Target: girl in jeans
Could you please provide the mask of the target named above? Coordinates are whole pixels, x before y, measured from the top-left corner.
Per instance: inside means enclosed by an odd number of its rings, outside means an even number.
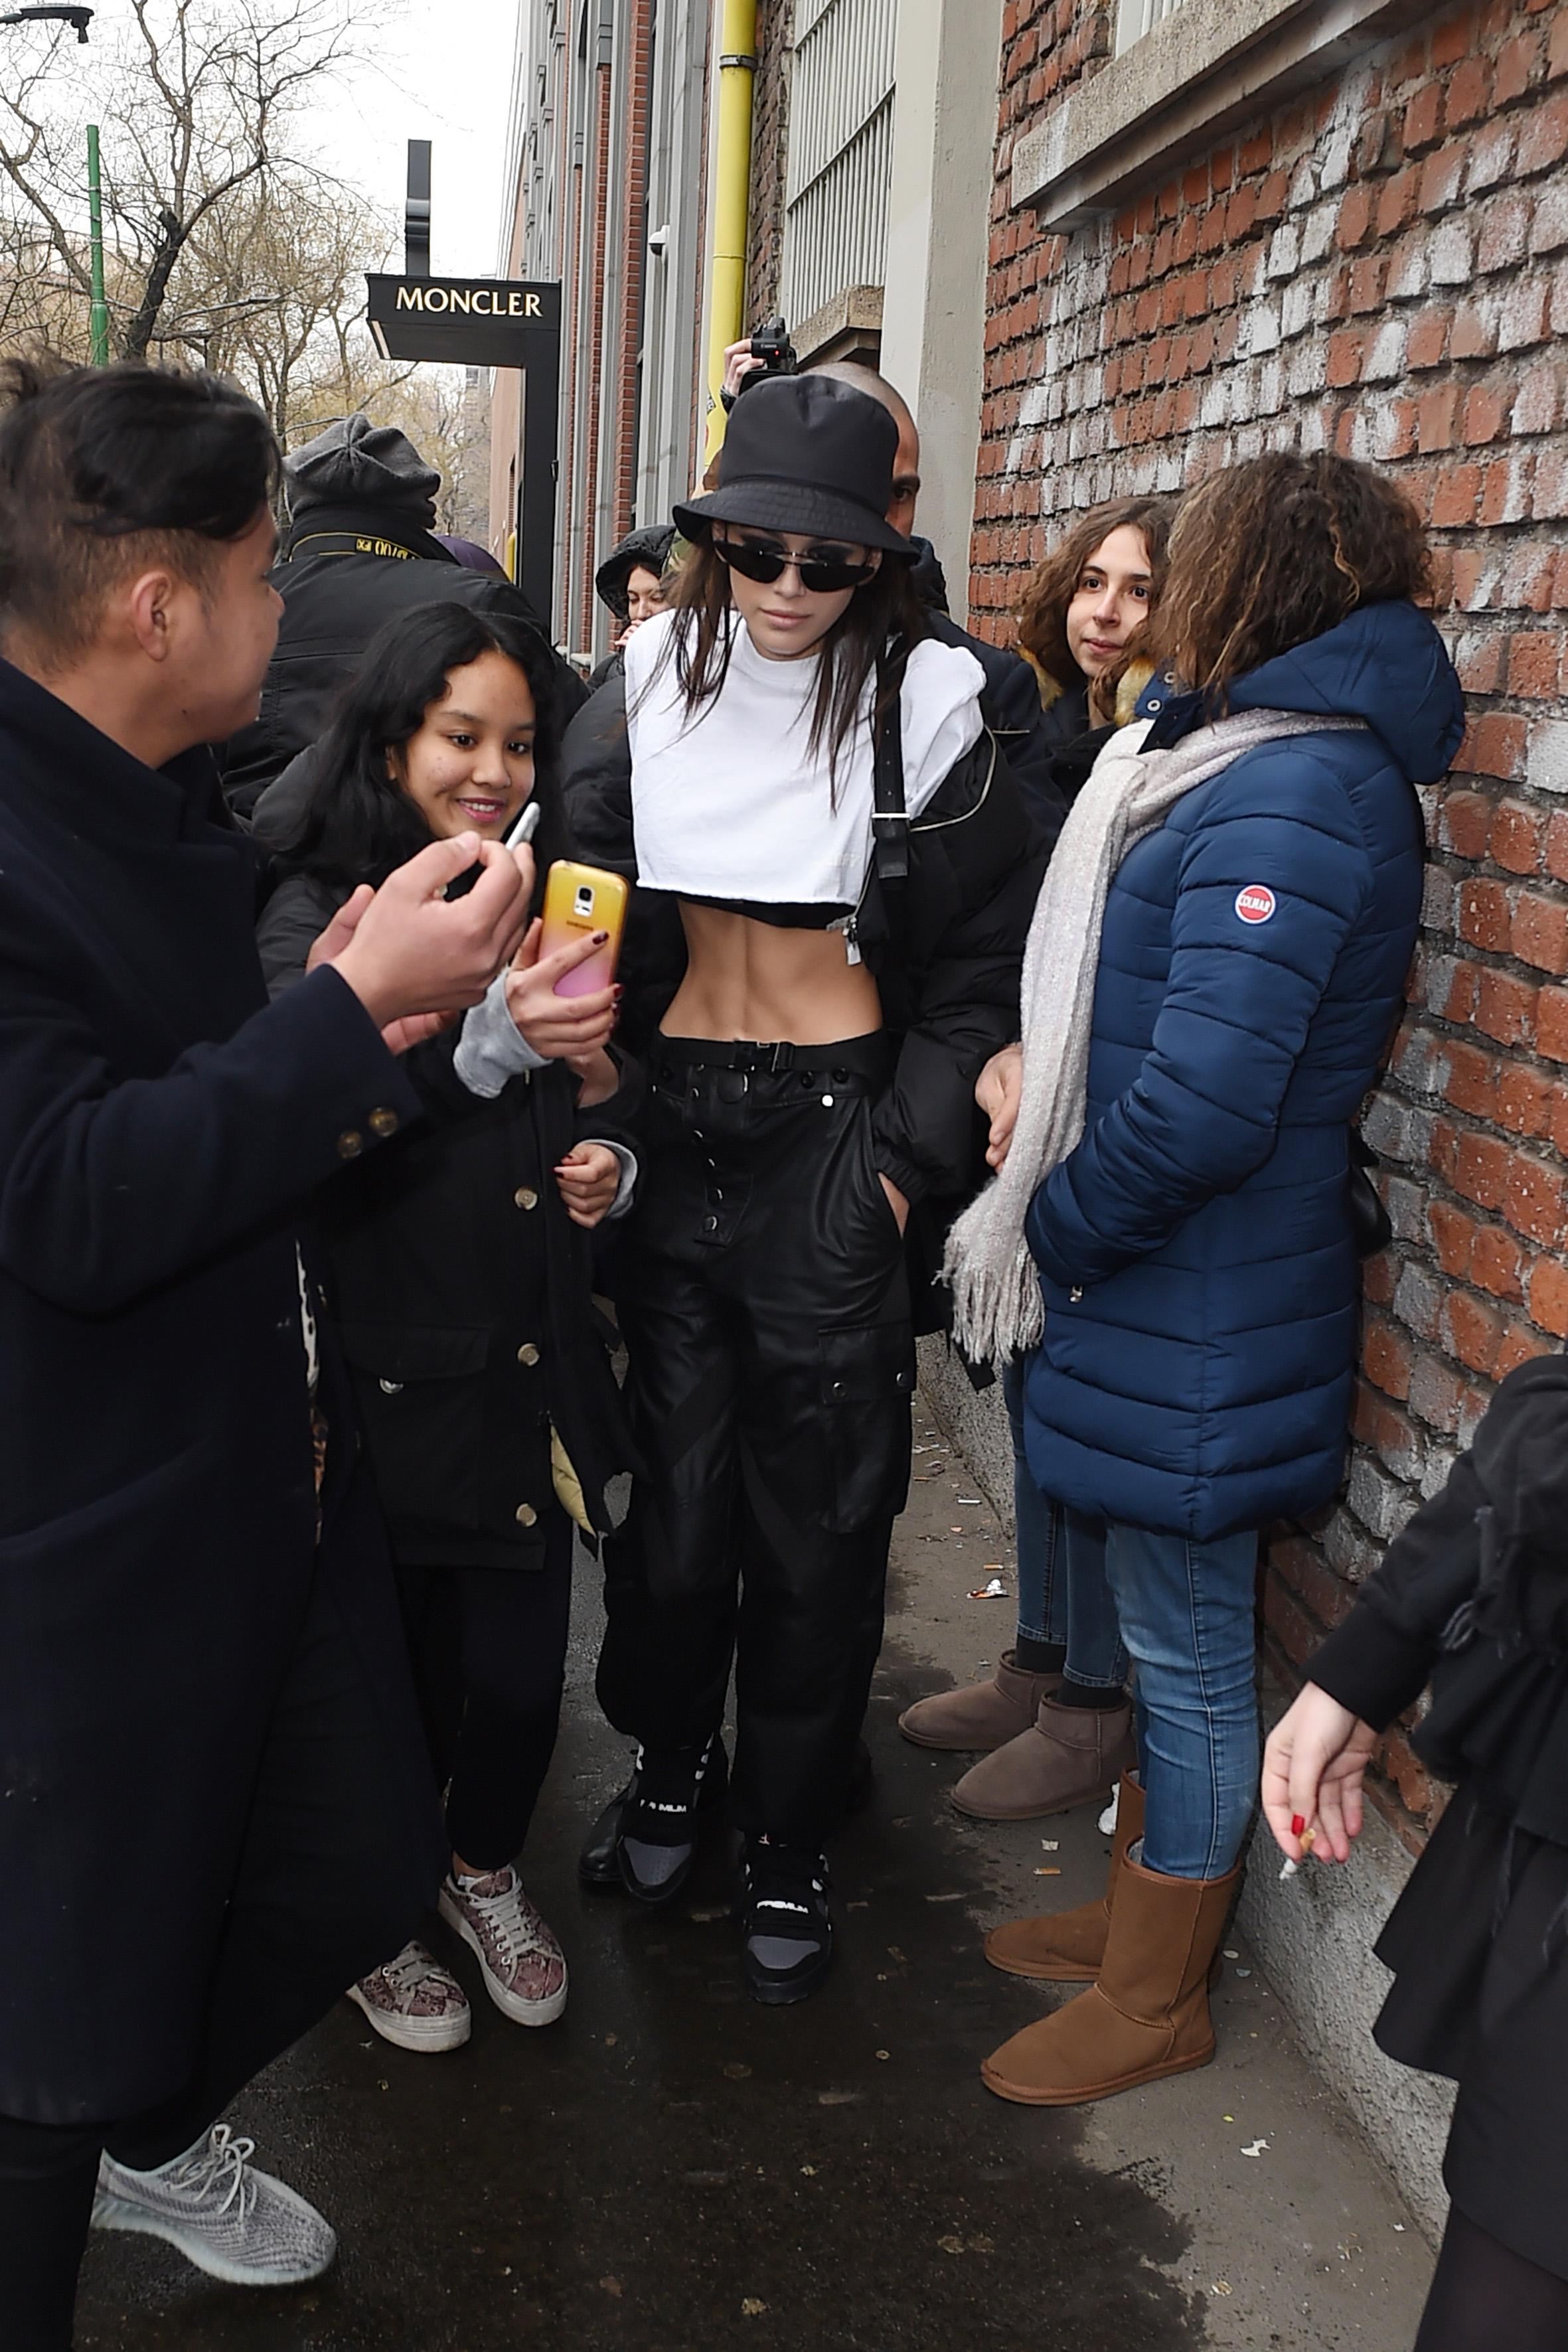
[[[981,2070],[999,2096],[1033,2105],[1074,2105],[1205,2063],[1214,2048],[1206,1981],[1237,1884],[1258,1775],[1254,1593],[1259,1528],[1327,1502],[1341,1479],[1355,1355],[1359,1284],[1348,1184],[1350,1123],[1374,1076],[1400,998],[1419,918],[1424,826],[1413,783],[1441,776],[1463,733],[1462,698],[1440,637],[1415,604],[1429,580],[1423,530],[1403,495],[1372,469],[1332,456],[1273,455],[1214,477],[1182,505],[1150,646],[1159,671],[1139,703],[1144,726],[1121,731],[1102,751],[1056,847],[1025,961],[1022,1087],[1010,1150],[997,1181],[954,1230],[952,1258],[959,1334],[977,1354],[1031,1348],[1023,1396],[1029,1465],[1062,1509],[1070,1571],[1108,1576],[1138,1684],[1140,1782],[1127,1783],[1106,1902],[999,1928],[986,1943],[994,1965],[1031,1977],[1092,1982],[1084,1995],[1015,2036]]]
[[[984,1752],[952,1790],[958,1810],[984,1820],[1019,1820],[1048,1816],[1104,1795],[1132,1759],[1131,1710],[1125,1685],[1129,1664],[1108,1583],[1098,1564],[1063,1545],[1060,1508],[1042,1495],[1026,1458],[1022,1414],[1026,1359],[1008,1358],[1001,1371],[1013,1442],[1018,1609],[1016,1639],[988,1682],[920,1700],[899,1719],[904,1737],[925,1748]],[[1158,499],[1109,501],[1084,514],[1032,577],[1017,613],[1020,648],[1037,677],[1051,752],[1051,781],[1069,807],[1118,719],[1126,721],[1151,671],[1135,649],[1159,594],[1169,532],[1169,508]],[[994,1168],[1005,1160],[1016,1106],[1015,1057],[1004,1055],[984,1072],[976,1095],[993,1120],[987,1158]]]

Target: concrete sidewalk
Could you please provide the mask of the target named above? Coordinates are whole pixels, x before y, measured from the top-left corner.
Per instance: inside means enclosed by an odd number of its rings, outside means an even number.
[[[1108,1850],[1091,1814],[996,1829],[963,1822],[945,1796],[963,1761],[910,1748],[894,1728],[901,1706],[992,1662],[1011,1636],[1012,1557],[993,1515],[921,1407],[912,1503],[899,1529],[889,1632],[869,1723],[878,1790],[833,1857],[841,1959],[821,1997],[793,2011],[764,2011],[742,1999],[724,1868],[716,1853],[672,1912],[648,1915],[576,1887],[574,1854],[584,1823],[616,1784],[626,1755],[592,1701],[598,1579],[583,1562],[566,1732],[528,1858],[528,1882],[568,1948],[573,2000],[560,2025],[533,2035],[509,2025],[480,1998],[467,2050],[420,2060],[375,2042],[346,2002],[256,2088],[236,2116],[268,2164],[321,2202],[342,2237],[338,2269],[311,2291],[249,2295],[215,2286],[149,2241],[95,2238],[84,2273],[79,2352],[1193,2352],[1210,2346],[1242,2352],[1408,2352],[1432,2257],[1380,2165],[1303,2060],[1246,1947],[1234,1940],[1215,2004],[1221,2046],[1210,2068],[1084,2112],[1024,2111],[992,2099],[975,2072],[987,2051],[1058,1996],[987,1969],[979,1938],[995,1919],[1098,1892]],[[477,1993],[470,1960],[436,1926],[430,1940]],[[970,1600],[999,1563],[1007,1599]]]

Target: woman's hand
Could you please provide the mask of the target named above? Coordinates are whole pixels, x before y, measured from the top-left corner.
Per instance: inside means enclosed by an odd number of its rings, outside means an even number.
[[[879,1173],[879,1178],[896,1220],[900,1235],[906,1231],[910,1203],[897,1185],[888,1176]]]
[[[1002,1049],[984,1065],[975,1084],[975,1101],[991,1123],[986,1155],[987,1163],[994,1171],[1001,1169],[1010,1150],[1021,1094],[1023,1066],[1021,1044],[1013,1044]]]
[[[542,925],[533,919],[513,960],[506,986],[508,1006],[517,1028],[535,1053],[547,1059],[583,1064],[606,1044],[614,1028],[620,990],[613,986],[574,998],[556,995],[556,982],[602,949],[608,934],[594,931],[542,959],[539,951]]]
[[[1262,1804],[1271,1830],[1283,1853],[1299,1863],[1304,1854],[1301,1832],[1291,1825],[1315,1826],[1314,1853],[1342,1863],[1349,1861],[1350,1843],[1363,1827],[1363,1786],[1366,1768],[1375,1749],[1379,1735],[1317,1685],[1308,1683],[1271,1734],[1266,1747],[1262,1777]]]
[[[599,1223],[614,1205],[620,1188],[622,1164],[617,1155],[603,1143],[586,1142],[577,1144],[556,1167],[554,1173],[568,1213],[574,1223],[590,1230]]]

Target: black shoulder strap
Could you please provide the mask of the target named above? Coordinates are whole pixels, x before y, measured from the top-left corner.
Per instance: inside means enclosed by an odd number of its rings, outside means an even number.
[[[883,885],[907,881],[909,868],[908,827],[901,734],[901,687],[908,649],[901,641],[889,647],[885,661],[878,664],[879,700],[885,704],[875,740],[873,825],[875,870]]]

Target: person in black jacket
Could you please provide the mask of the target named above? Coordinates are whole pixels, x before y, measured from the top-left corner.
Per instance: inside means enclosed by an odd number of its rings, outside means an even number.
[[[459,601],[478,612],[524,621],[544,637],[544,626],[518,586],[462,563],[433,531],[440,479],[400,430],[357,414],[334,423],[283,461],[290,520],[273,582],[283,600],[283,614],[257,719],[222,747],[225,793],[236,813],[248,817],[262,793],[293,759],[324,734],[336,694],[352,677],[367,646],[386,620],[419,604]],[[585,688],[568,663],[552,654],[562,709],[568,717],[585,698]]]
[[[565,1658],[574,1517],[592,1534],[608,1530],[607,1484],[629,1461],[618,1395],[593,1308],[588,1231],[626,1202],[635,1166],[625,1129],[632,1090],[605,1049],[616,1013],[612,990],[557,997],[554,983],[597,949],[593,936],[538,960],[536,934],[463,1031],[423,1045],[407,1063],[427,1114],[374,1162],[343,1170],[323,1202],[331,1313],[351,1369],[375,1483],[387,1517],[453,1857],[440,1897],[443,1915],[479,1957],[486,1991],[507,2017],[526,2026],[551,2023],[567,2001],[566,1959],[523,1887],[517,1865],[556,1739]],[[325,740],[301,823],[258,931],[263,968],[274,994],[302,979],[308,945],[356,888],[372,885],[424,843],[470,828],[499,840],[533,796],[546,817],[541,856],[560,838],[555,778],[560,730],[552,667],[537,635],[519,622],[437,603],[395,618],[374,640]],[[449,2049],[468,2040],[470,2015],[460,1988],[417,1941],[354,1984],[351,1995],[383,2037],[410,2050]]]
[[[253,711],[277,626],[269,504],[277,452],[260,411],[219,380],[130,366],[43,374],[12,362],[0,437],[0,2332],[8,2352],[64,2352],[88,2224],[159,2235],[218,2279],[266,2285],[314,2276],[332,2259],[333,2232],[303,2200],[248,2165],[252,2144],[214,2120],[246,2083],[411,1931],[438,1884],[443,1850],[380,1523],[357,1457],[352,1396],[301,1258],[310,1192],[348,1160],[372,1160],[421,1107],[395,1051],[431,1027],[408,1016],[473,1005],[519,944],[527,908],[516,864],[472,834],[431,846],[328,929],[300,987],[268,1006],[254,947],[258,866],[222,802],[205,750]],[[442,894],[478,857],[484,873],[460,901]]]
[[[618,624],[611,650],[595,668],[587,682],[591,695],[610,677],[621,674],[625,645],[632,633],[664,606],[666,600],[664,575],[676,538],[673,523],[637,528],[626,535],[599,566],[595,575],[595,593]]]
[[[1373,2032],[1388,2056],[1459,2084],[1443,2172],[1453,2203],[1415,2352],[1471,2352],[1483,2344],[1518,2352],[1557,2352],[1568,2339],[1568,2246],[1562,2223],[1568,2189],[1568,1360],[1552,1354],[1524,1364],[1505,1379],[1443,1490],[1418,1509],[1310,1663],[1309,1682],[1267,1742],[1261,1797],[1270,1827],[1287,1859],[1344,1863],[1363,1825],[1363,1780],[1384,1731],[1431,1685],[1432,1703],[1412,1742],[1435,1776],[1458,1785],[1375,1948],[1395,1975]]]
[[[716,491],[677,510],[694,551],[682,567],[678,609],[645,624],[627,646],[626,681],[606,686],[576,724],[595,723],[567,781],[568,820],[579,855],[639,879],[623,963],[629,1041],[646,1041],[652,1081],[644,1172],[616,1281],[639,1474],[625,1528],[605,1544],[607,1624],[597,1687],[608,1717],[640,1743],[630,1787],[616,1802],[620,1875],[637,1899],[668,1902],[690,1869],[698,1796],[736,1651],[738,1723],[733,1810],[747,1841],[743,1964],[756,1998],[792,2002],[816,1988],[832,1955],[822,1849],[842,1810],[880,1636],[889,1536],[907,1487],[913,1359],[905,1228],[933,1234],[977,1173],[973,1079],[1016,1015],[1021,950],[1045,849],[981,716],[982,670],[966,650],[934,640],[909,588],[910,542],[885,523],[897,434],[884,408],[851,387],[807,375],[750,389],[731,417]]]

